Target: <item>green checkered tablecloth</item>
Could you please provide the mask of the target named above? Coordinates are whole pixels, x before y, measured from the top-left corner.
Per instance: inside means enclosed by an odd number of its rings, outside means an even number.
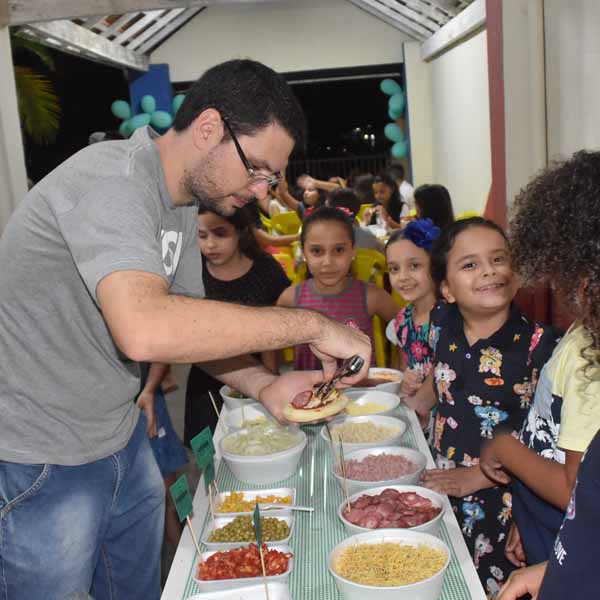
[[[217,471],[217,484],[221,491],[283,487],[295,487],[297,491],[297,504],[315,506],[314,513],[294,512],[295,526],[290,545],[295,557],[294,569],[288,582],[293,600],[338,600],[340,596],[334,581],[327,568],[327,557],[332,548],[347,536],[344,528],[337,515],[337,510],[344,497],[341,489],[331,471],[331,456],[328,445],[320,435],[321,425],[303,427],[309,441],[300,462],[298,472],[291,478],[273,484],[254,486],[238,481],[222,460]],[[440,600],[473,600],[456,556],[446,525],[442,522],[440,537],[448,544],[452,555],[450,564],[445,576],[445,580]],[[193,577],[197,564],[197,556],[190,564],[182,600],[199,593]],[[402,445],[417,448],[417,443],[409,426],[402,440]],[[405,409],[401,406],[398,416],[409,423]],[[203,527],[209,527],[210,515],[206,515]]]

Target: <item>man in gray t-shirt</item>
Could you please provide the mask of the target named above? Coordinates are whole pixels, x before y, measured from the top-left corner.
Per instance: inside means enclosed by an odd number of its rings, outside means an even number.
[[[139,362],[202,362],[212,374],[263,403],[278,419],[295,395],[332,374],[337,359],[359,354],[370,364],[370,347],[366,336],[310,311],[273,308],[252,308],[204,300],[195,220],[198,203],[227,215],[267,192],[267,186],[277,181],[294,146],[304,135],[302,111],[284,80],[259,62],[236,60],[211,68],[191,87],[170,131],[158,138],[150,129],[139,130],[128,140],[94,144],[70,158],[32,189],[15,211],[0,240],[0,413],[3,419],[0,440],[0,558],[4,599],[44,597],[50,600],[90,593],[95,598],[158,599],[164,492],[162,481],[145,435],[145,420],[132,402],[139,388]],[[285,347],[308,342],[323,362],[323,372],[291,373],[277,378],[251,359],[248,353]]]

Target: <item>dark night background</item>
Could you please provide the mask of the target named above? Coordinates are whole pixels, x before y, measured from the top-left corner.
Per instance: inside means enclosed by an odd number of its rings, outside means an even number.
[[[381,77],[340,81],[294,83],[293,88],[307,114],[309,130],[308,146],[302,158],[320,159],[357,156],[384,155],[392,145],[383,135],[383,126],[390,121],[387,112],[387,97],[378,89]],[[119,68],[107,66],[57,51],[52,50],[56,67],[55,72],[44,72],[55,84],[62,108],[61,129],[56,142],[48,146],[36,146],[26,139],[26,158],[28,175],[35,182],[88,143],[89,134],[96,131],[116,130],[121,122],[110,113],[110,104],[117,99],[129,100],[127,72]],[[300,158],[297,152],[291,159]]]

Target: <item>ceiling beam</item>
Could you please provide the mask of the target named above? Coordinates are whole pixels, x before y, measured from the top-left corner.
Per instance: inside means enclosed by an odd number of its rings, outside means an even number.
[[[426,30],[409,20],[404,18],[398,13],[388,8],[375,0],[349,0],[354,4],[362,9],[406,34],[418,41],[425,41],[432,33]]]
[[[271,0],[0,0],[0,17],[2,13],[2,4],[7,4],[5,20],[0,25],[23,25],[29,23],[86,17],[100,15],[119,15],[127,13],[158,9],[168,9],[230,4],[243,4],[273,1]]]
[[[63,20],[47,23],[32,24],[23,27],[21,31],[41,43],[82,56],[92,57],[96,60],[114,65],[118,65],[140,71],[147,71],[149,67],[149,59],[145,56],[129,50],[102,37],[70,21]]]
[[[136,52],[144,54],[150,53],[180,27],[189,20],[204,9],[200,7],[195,8],[187,8],[167,24],[162,26],[159,31],[146,40],[136,48]]]

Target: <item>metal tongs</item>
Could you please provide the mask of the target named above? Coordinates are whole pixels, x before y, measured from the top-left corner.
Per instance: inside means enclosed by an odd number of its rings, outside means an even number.
[[[325,398],[332,390],[337,382],[346,377],[357,374],[362,368],[364,364],[364,359],[358,355],[353,356],[344,360],[338,368],[330,381],[321,383],[313,392],[314,395],[321,398]]]

